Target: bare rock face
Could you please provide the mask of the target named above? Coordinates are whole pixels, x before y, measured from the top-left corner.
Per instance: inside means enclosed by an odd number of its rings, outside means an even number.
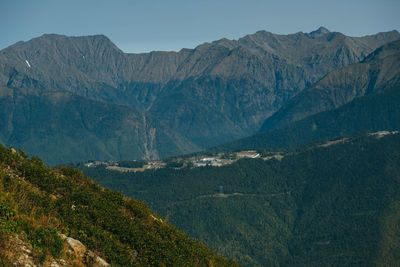
[[[70,252],[72,252],[75,256],[79,258],[83,258],[87,250],[85,246],[78,240],[66,236],[62,234],[59,236],[68,244]]]
[[[59,236],[68,244],[69,252],[74,255],[78,259],[79,259],[84,263],[90,264],[91,266],[96,267],[109,267],[110,265],[105,260],[101,258],[92,251],[87,249],[80,241],[66,236],[62,234]]]
[[[86,262],[89,262],[93,265],[91,266],[100,267],[109,267],[110,265],[105,260],[101,258],[93,252],[89,250],[90,251],[87,251],[85,255],[86,257]]]
[[[10,236],[8,244],[8,248],[7,250],[9,255],[6,255],[13,261],[15,266],[31,267],[36,266],[33,259],[32,254],[32,246],[28,243],[24,242],[19,236]]]
[[[17,235],[9,237],[7,246],[8,246],[6,255],[9,259],[15,266],[22,267],[35,267],[39,266],[46,267],[65,267],[76,266],[73,264],[79,263],[82,265],[88,265],[95,267],[109,267],[110,265],[103,259],[97,255],[93,252],[87,249],[80,241],[64,235],[60,233],[60,236],[64,242],[68,245],[68,253],[72,256],[72,260],[69,256],[67,259],[50,259],[46,261],[39,265],[35,263],[33,256],[33,250],[32,245],[24,241],[23,238]]]

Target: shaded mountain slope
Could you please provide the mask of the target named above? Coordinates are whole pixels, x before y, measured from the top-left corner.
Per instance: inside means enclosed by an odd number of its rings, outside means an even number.
[[[354,265],[371,266],[387,266],[396,265],[399,260],[396,249],[400,244],[398,227],[400,216],[398,207],[399,203],[400,134],[390,134],[381,138],[375,136],[363,135],[338,142],[312,146],[281,152],[282,160],[242,159],[228,166],[178,169],[169,168],[133,173],[123,173],[109,170],[102,166],[83,169],[85,173],[90,175],[106,187],[122,189],[125,194],[144,200],[154,209],[191,236],[200,239],[220,253],[246,266],[350,266]]]
[[[34,89],[17,89],[1,88],[0,105],[0,141],[5,144],[25,148],[27,152],[38,155],[51,164],[92,159],[99,160],[152,158],[153,159],[190,152],[198,148],[148,114],[136,111],[128,107],[120,106],[98,102],[64,92],[45,91],[39,92]]]
[[[394,131],[400,129],[400,86],[387,88],[378,93],[373,94],[358,98],[336,109],[318,113],[301,120],[293,122],[286,126],[281,128],[261,133],[225,144],[212,149],[213,151],[226,150],[235,150],[265,148],[283,148],[299,146],[313,141],[346,136],[354,134],[361,131],[372,131],[370,132],[385,130]]]
[[[395,41],[384,46],[378,49],[362,62],[348,66],[330,73],[314,85],[306,89],[297,95],[272,116],[266,120],[261,128],[261,131],[266,131],[270,129],[278,128],[316,113],[337,108],[345,104],[358,97],[371,94],[389,87],[400,85],[400,41]]]
[[[29,160],[24,152],[0,146],[0,265],[5,266],[110,266],[103,261],[99,263],[99,255],[112,266],[237,266],[237,264],[217,255],[205,246],[192,240],[159,216],[151,212],[143,202],[124,197],[121,193],[102,188],[77,170],[69,167],[54,169],[47,168],[37,156]]]
[[[225,142],[236,137],[248,135],[261,126],[263,119],[270,116],[296,94],[304,88],[316,81],[329,71],[357,62],[374,49],[379,42],[370,43],[369,49],[364,45],[368,42],[363,39],[354,39],[338,33],[326,33],[314,38],[307,34],[300,33],[286,36],[273,35],[267,32],[259,32],[254,35],[247,36],[237,41],[222,40],[199,46],[188,59],[194,64],[190,73],[191,78],[178,82],[170,83],[164,87],[163,92],[151,107],[150,112],[168,124],[171,128],[180,129],[181,133],[190,140],[203,147]],[[394,39],[398,39],[398,33],[394,32],[388,35]],[[188,75],[178,73],[180,79]],[[200,77],[195,76],[198,72],[202,73]],[[202,131],[206,134],[198,136]]]

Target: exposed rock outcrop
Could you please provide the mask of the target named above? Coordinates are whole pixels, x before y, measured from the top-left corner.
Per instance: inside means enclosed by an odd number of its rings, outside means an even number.
[[[92,251],[87,249],[80,241],[66,236],[62,234],[59,236],[67,243],[68,247],[69,253],[75,256],[75,258],[88,265],[95,267],[109,267],[110,265],[103,259],[97,255]]]
[[[87,249],[80,241],[61,234],[59,235],[66,244],[67,251],[65,251],[64,257],[57,259],[50,258],[42,263],[36,263],[34,257],[35,249],[27,242],[23,240],[24,238],[18,235],[10,235],[7,245],[8,250],[4,253],[8,260],[18,267],[60,267],[81,266],[104,267],[111,267],[107,262],[92,251]]]

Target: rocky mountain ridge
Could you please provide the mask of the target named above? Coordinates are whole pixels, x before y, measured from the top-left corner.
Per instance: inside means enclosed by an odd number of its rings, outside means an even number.
[[[182,81],[190,78],[207,76],[239,79],[250,76],[270,89],[297,91],[314,82],[329,71],[360,61],[371,52],[383,44],[400,38],[399,32],[395,31],[362,37],[350,37],[326,30],[317,30],[320,34],[299,33],[287,35],[279,35],[264,31],[243,37],[236,41],[224,39],[200,45],[194,49],[183,49],[178,52],[155,52],[140,54],[125,54],[114,45],[107,37],[100,35],[81,37],[70,37],[52,34],[47,34],[27,42],[20,42],[0,51],[0,63],[5,71],[1,71],[1,83],[10,87],[32,87],[32,83],[43,89],[50,90],[64,90],[71,91],[80,95],[101,98],[107,102],[114,101],[123,102],[122,98],[126,96],[122,91],[130,84],[152,84],[163,86],[174,81]],[[278,84],[288,80],[287,74],[278,68],[279,62],[291,69],[301,68],[309,75],[295,80],[296,84],[303,80],[295,89],[293,84]],[[138,100],[142,104],[146,101],[138,97],[145,92],[137,92]],[[115,90],[116,97],[110,93]],[[128,103],[133,106],[138,103]],[[102,93],[111,95],[101,96]]]
[[[294,96],[324,76],[328,72],[362,60],[375,49],[386,43],[400,38],[400,34],[396,31],[361,37],[350,37],[321,28],[313,32],[278,35],[263,30],[236,40],[223,39],[210,43],[200,45],[194,49],[183,49],[178,52],[155,52],[139,54],[128,54],[121,51],[106,37],[102,35],[79,37],[70,37],[52,34],[44,35],[26,42],[20,42],[0,51],[0,86],[23,92],[22,88],[40,91],[62,91],[103,103],[127,106],[139,112],[147,112],[158,120],[177,136],[181,136],[184,143],[176,145],[194,150],[205,148],[250,135],[258,131],[264,121],[271,116]],[[155,146],[153,155],[162,155],[163,148]],[[149,155],[145,150],[138,148],[140,158]],[[70,140],[75,147],[78,140]],[[7,145],[19,145],[8,141]],[[38,154],[37,149],[28,152]],[[134,152],[131,157],[137,157]],[[111,154],[119,153],[114,150]]]
[[[292,122],[320,112],[337,108],[359,97],[372,94],[383,91],[387,88],[391,88],[400,85],[400,41],[395,41],[381,47],[369,55],[365,60],[331,72],[322,79],[312,86],[306,89],[294,97],[278,111],[264,122],[261,131],[265,131],[276,128],[282,127]]]

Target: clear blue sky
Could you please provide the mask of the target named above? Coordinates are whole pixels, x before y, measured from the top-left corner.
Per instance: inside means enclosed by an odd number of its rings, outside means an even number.
[[[263,0],[0,0],[0,50],[20,40],[26,41],[46,33],[55,33],[75,36],[84,35],[103,34],[107,36],[119,47],[126,52],[142,52],[156,50],[178,50],[185,47],[192,48],[204,42],[223,38],[236,39],[259,30],[266,30],[274,33],[285,34],[301,31],[310,32],[322,25],[332,31],[338,31],[350,36],[359,36],[396,29],[400,32],[400,0],[277,0],[271,1]]]

